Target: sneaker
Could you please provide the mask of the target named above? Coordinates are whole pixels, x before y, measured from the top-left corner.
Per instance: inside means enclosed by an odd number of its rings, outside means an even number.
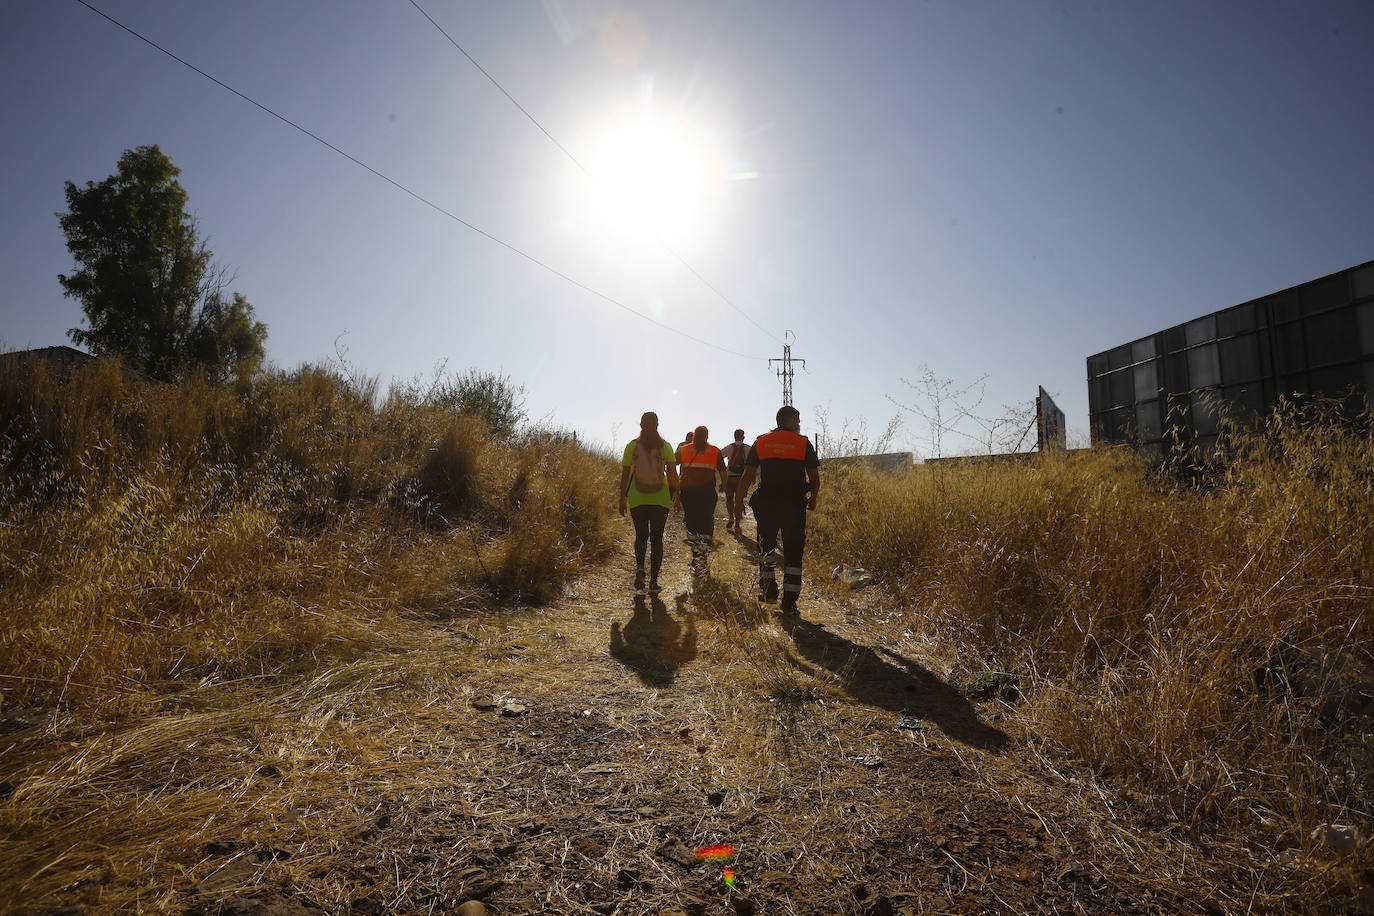
[[[799,618],[799,612],[796,600],[790,600],[784,599],[781,603],[779,609],[780,614],[784,617],[791,618]]]
[[[657,595],[661,593],[663,587],[656,581],[652,581],[648,587],[648,593],[651,595]]]
[[[777,603],[779,591],[776,582],[766,581],[761,584],[759,600],[764,603]]]
[[[637,570],[634,581],[634,590],[637,592],[642,592],[645,588],[645,574],[643,570]]]

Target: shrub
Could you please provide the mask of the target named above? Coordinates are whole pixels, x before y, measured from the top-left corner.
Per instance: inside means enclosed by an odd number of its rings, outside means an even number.
[[[1181,791],[1204,813],[1235,816],[1242,798],[1291,815],[1295,825],[1348,815],[1374,786],[1374,767],[1362,733],[1374,713],[1360,685],[1374,680],[1374,506],[1374,444],[1367,425],[1346,423],[1333,412],[1299,418],[1288,408],[1257,429],[1232,428],[1221,464],[1201,480],[1183,483],[1121,449],[1105,448],[1028,461],[922,466],[896,477],[849,469],[829,480],[813,525],[813,564],[860,564],[897,589],[911,614],[960,653],[970,680],[987,671],[1006,672],[1027,696],[1029,713],[1040,729],[1098,766],[1160,791]],[[1205,769],[1209,791],[1196,790]]]
[[[395,395],[402,400],[477,419],[485,423],[491,436],[499,440],[511,439],[526,419],[524,409],[525,389],[513,383],[505,374],[471,369],[461,373],[446,374],[444,363],[440,363],[427,383],[414,380],[399,387]]]
[[[145,384],[128,377],[115,362],[101,361],[65,379],[44,367],[0,374],[0,614],[8,622],[0,642],[0,687],[7,701],[107,707],[192,676],[228,677],[282,670],[385,640],[404,614],[471,612],[495,601],[546,600],[585,563],[605,555],[611,464],[554,435],[495,440],[482,420],[392,394],[376,408],[375,384],[316,366],[218,384],[197,377],[178,384]]]

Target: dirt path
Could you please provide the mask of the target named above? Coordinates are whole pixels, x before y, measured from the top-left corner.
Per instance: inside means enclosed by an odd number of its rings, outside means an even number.
[[[1188,892],[1179,874],[1207,876],[1244,851],[1197,848],[1016,735],[1004,703],[973,703],[941,678],[878,595],[851,598],[813,582],[803,592],[803,623],[788,625],[754,602],[748,542],[719,528],[712,577],[693,587],[677,518],[670,521],[663,601],[637,600],[629,588],[628,523],[624,554],[579,583],[553,607],[418,626],[415,639],[280,689],[211,691],[118,736],[92,736],[52,749],[45,772],[72,811],[39,844],[57,858],[14,896],[28,912],[447,913],[474,899],[494,913],[696,914],[701,913],[1153,913],[1245,911],[1245,893]],[[711,843],[735,843],[737,886],[725,888],[720,865],[697,863],[687,851]]]

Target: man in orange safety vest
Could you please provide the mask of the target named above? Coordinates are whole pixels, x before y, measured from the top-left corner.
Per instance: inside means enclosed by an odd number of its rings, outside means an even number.
[[[755,439],[746,459],[744,475],[736,491],[736,518],[742,513],[745,498],[757,475],[759,486],[748,502],[755,515],[760,563],[759,568],[760,600],[770,603],[779,599],[776,572],[776,548],[780,534],[783,548],[784,571],[780,609],[785,616],[796,616],[801,585],[807,511],[815,508],[820,485],[818,455],[806,436],[800,435],[800,413],[793,407],[785,404],[776,414],[777,428]]]

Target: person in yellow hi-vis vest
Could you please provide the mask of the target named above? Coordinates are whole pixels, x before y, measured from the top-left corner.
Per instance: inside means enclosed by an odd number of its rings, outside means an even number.
[[[678,451],[680,467],[683,519],[692,553],[692,571],[696,576],[707,572],[707,558],[713,542],[714,528],[714,513],[717,503],[717,479],[722,493],[726,488],[727,470],[719,449],[709,444],[707,426],[697,426],[689,442],[683,444]]]
[[[674,511],[680,510],[678,479],[673,450],[658,432],[658,416],[651,411],[641,416],[639,436],[626,445],[623,456],[619,492],[619,511],[622,516],[629,512],[635,526],[635,591],[643,591],[645,587],[645,549],[650,547],[649,594],[657,594],[662,590],[658,581],[663,555],[663,534],[670,508]]]
[[[745,498],[757,475],[759,484],[749,503],[755,514],[759,563],[760,600],[770,603],[779,599],[776,575],[777,542],[780,534],[783,548],[784,572],[780,610],[786,616],[797,616],[802,577],[802,566],[805,543],[806,512],[815,508],[820,485],[818,455],[807,437],[800,435],[800,413],[793,407],[785,404],[776,414],[777,428],[758,437],[754,442],[746,459],[745,472],[736,491],[736,518],[742,512]]]

